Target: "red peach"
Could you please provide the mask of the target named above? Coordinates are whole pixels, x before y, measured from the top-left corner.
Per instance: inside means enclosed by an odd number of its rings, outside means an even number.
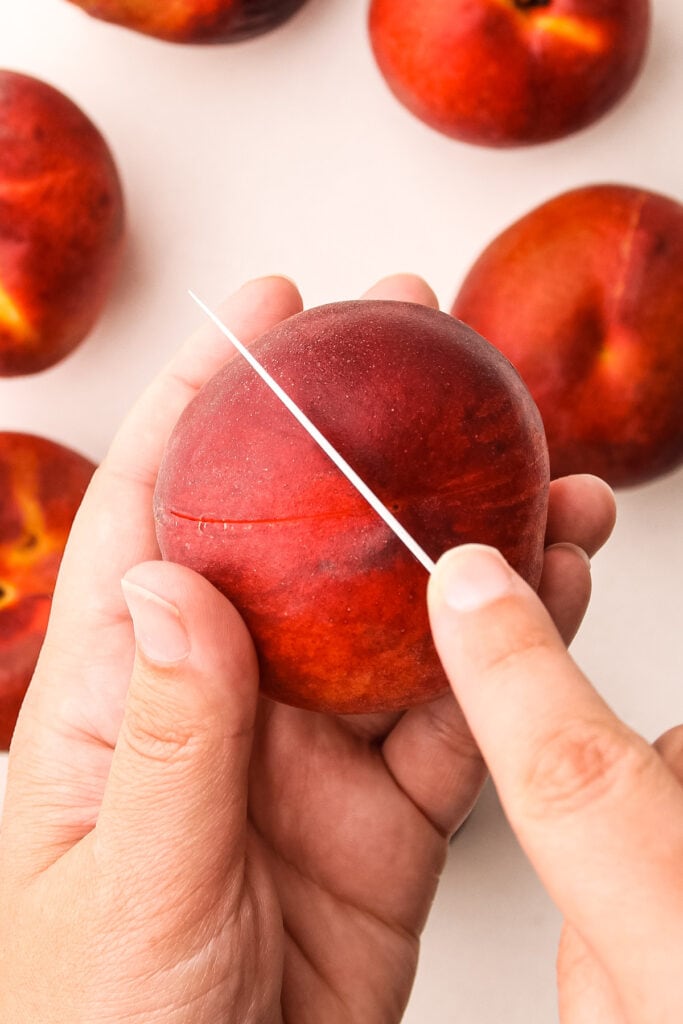
[[[434,698],[448,688],[430,636],[425,602],[426,572],[245,362],[234,358],[205,386],[180,419],[163,458],[155,498],[157,532],[163,556],[197,569],[232,599],[245,618],[257,645],[265,694],[284,702],[329,713],[398,709]],[[312,309],[282,323],[255,342],[254,354],[434,560],[453,545],[473,541],[496,545],[531,583],[537,585],[541,568],[548,485],[547,452],[540,417],[524,385],[507,360],[474,332],[445,314],[409,302],[342,302]]]
[[[20,706],[33,673],[46,628],[56,576],[71,524],[94,469],[93,463],[69,449],[40,437],[19,433],[1,432],[0,437],[0,749],[8,749]]]
[[[237,41],[264,33],[283,23],[301,7],[305,0],[134,0],[69,0],[90,15],[167,41],[181,43],[221,43]]]
[[[538,143],[563,137],[597,120],[621,98],[635,80],[645,55],[650,25],[649,0],[372,0],[369,21],[370,36],[376,60],[390,88],[403,104],[426,123],[448,135],[467,142],[498,147]]]
[[[511,226],[489,245],[470,270],[455,301],[453,312],[483,334],[514,363],[536,400],[546,427],[553,476],[586,471],[602,476],[614,486],[636,484],[672,469],[683,461],[683,206],[674,200],[641,189],[615,185],[597,185],[574,190],[548,201]]]
[[[110,151],[98,130],[75,104],[54,88],[34,78],[10,71],[0,70],[0,123],[3,129],[0,150],[0,375],[10,376],[37,372],[59,361],[85,338],[102,310],[115,271],[123,229],[123,201],[118,175]]]

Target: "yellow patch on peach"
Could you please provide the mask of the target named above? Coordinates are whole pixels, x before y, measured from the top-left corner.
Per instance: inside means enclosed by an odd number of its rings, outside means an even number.
[[[619,383],[621,387],[629,390],[640,381],[639,366],[642,359],[642,344],[636,332],[623,324],[613,323],[610,328],[608,336],[598,358],[601,373],[606,374],[606,379],[611,379],[613,383]]]
[[[14,570],[26,567],[54,552],[60,551],[63,547],[63,535],[61,531],[52,535],[47,528],[40,504],[36,500],[25,493],[15,492],[15,500],[23,513],[24,527],[24,539],[14,543],[7,554],[4,561],[7,567]]]
[[[606,49],[608,41],[603,30],[593,23],[585,19],[564,15],[543,14],[539,13],[533,19],[534,30],[550,33],[591,52],[600,52]]]
[[[36,335],[32,326],[20,308],[0,283],[0,328],[4,328],[18,341],[32,342]]]
[[[0,610],[1,610],[12,605],[16,599],[17,595],[17,591],[15,587],[9,583],[1,579],[0,580]]]
[[[11,487],[14,500],[21,510],[23,530],[22,536],[0,546],[0,570],[9,574],[15,581],[24,579],[27,573],[40,576],[42,563],[52,555],[61,553],[64,546],[64,531],[60,529],[50,529],[40,503],[34,495],[37,491],[36,480],[38,466],[30,463],[16,468],[12,474]],[[5,597],[0,605],[9,603],[8,592],[12,590],[13,598],[17,596],[17,588],[4,584],[0,584],[0,591],[5,591]]]

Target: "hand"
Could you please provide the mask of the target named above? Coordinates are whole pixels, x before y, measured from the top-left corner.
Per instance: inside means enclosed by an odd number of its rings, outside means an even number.
[[[126,1020],[127,1024],[249,1024],[294,1021],[298,1024],[386,1024],[400,1020],[414,978],[419,940],[452,834],[468,813],[485,778],[484,764],[452,696],[402,714],[333,719],[258,699],[255,658],[250,639],[234,608],[202,578],[182,567],[158,561],[150,502],[161,454],[178,416],[203,382],[233,353],[222,335],[209,326],[190,340],[135,406],[96,474],[73,528],[56,591],[48,636],[17,727],[10,760],[0,858],[0,1021],[4,1024],[71,1024]],[[553,484],[543,593],[567,639],[578,625],[590,591],[583,562],[572,543],[594,551],[612,527],[611,492],[588,477]],[[246,342],[302,307],[297,290],[285,279],[269,278],[246,285],[222,308],[223,317]],[[400,298],[437,305],[425,282],[403,275],[372,288],[367,297]]]
[[[447,553],[439,562],[429,584],[430,615],[437,648],[469,724],[489,766],[510,822],[542,881],[566,918],[558,962],[561,1021],[569,1024],[678,1024],[683,1008],[683,726],[670,731],[652,747],[615,717],[568,655],[560,636],[537,597],[494,550],[470,545]]]

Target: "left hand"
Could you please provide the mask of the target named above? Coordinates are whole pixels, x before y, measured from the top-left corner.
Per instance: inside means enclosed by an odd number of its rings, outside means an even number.
[[[75,522],[59,578],[49,630],[12,744],[0,854],[0,1024],[71,1024],[126,1020],[130,1024],[250,1024],[291,1021],[301,1024],[386,1024],[400,1020],[415,974],[419,940],[452,834],[469,812],[485,778],[484,764],[452,696],[400,714],[335,719],[259,699],[255,656],[247,631],[231,604],[189,569],[160,561],[150,508],[157,470],[169,432],[197,389],[232,355],[229,343],[210,325],[188,342],[132,410],[96,474]],[[590,477],[553,483],[542,596],[568,641],[586,608],[590,586],[587,562],[572,544],[592,554],[608,536],[615,515],[611,491]],[[247,284],[221,309],[226,320],[246,342],[302,308],[299,293],[286,279],[269,278]],[[399,298],[436,305],[432,291],[419,279],[401,275],[378,284],[366,297]]]

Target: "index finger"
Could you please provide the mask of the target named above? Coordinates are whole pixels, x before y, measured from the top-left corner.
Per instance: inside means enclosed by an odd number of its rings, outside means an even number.
[[[429,585],[430,614],[436,645],[455,693],[488,764],[510,822],[552,897],[601,961],[632,1008],[637,1009],[643,990],[658,991],[663,977],[683,958],[683,892],[680,866],[683,861],[683,789],[651,747],[616,718],[571,659],[540,600],[493,549],[469,545],[448,553],[440,561]],[[683,1005],[679,981],[677,1007]]]

